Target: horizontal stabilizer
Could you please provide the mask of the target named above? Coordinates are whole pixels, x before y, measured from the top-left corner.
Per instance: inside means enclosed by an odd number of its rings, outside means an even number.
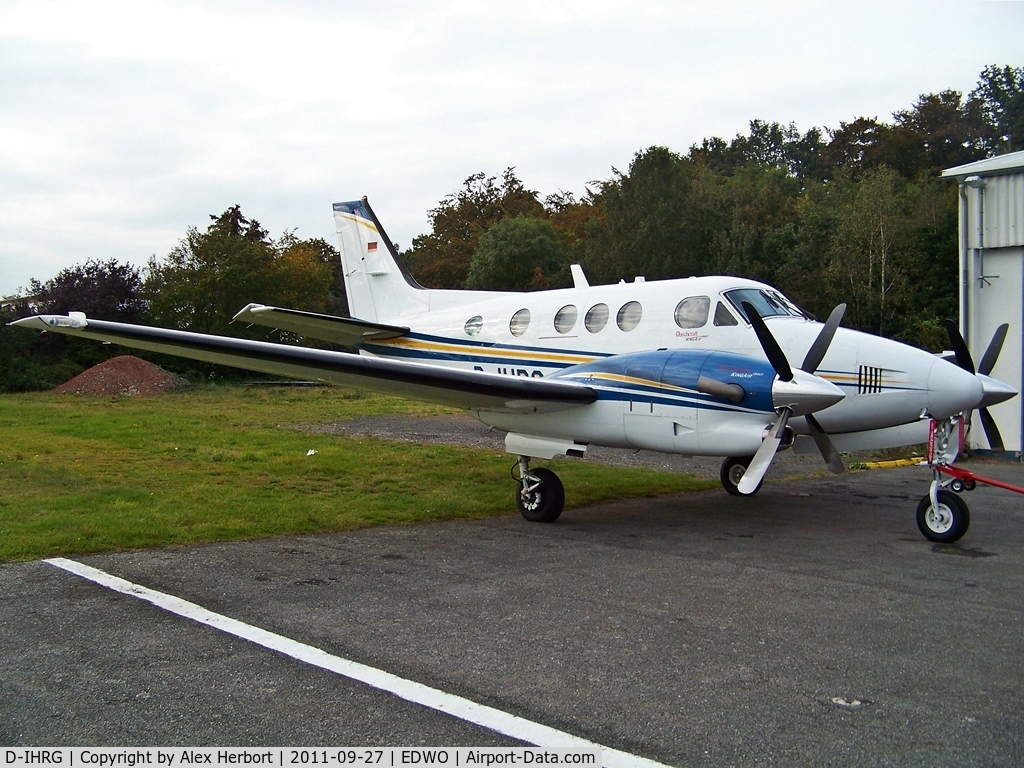
[[[408,327],[386,325],[357,319],[261,305],[253,303],[248,305],[235,315],[232,321],[265,326],[287,331],[308,337],[348,346],[357,346],[363,341],[399,338],[409,332]]]
[[[89,319],[80,313],[72,313],[68,316],[33,316],[15,321],[10,324],[42,331],[48,331],[276,375],[386,393],[471,410],[480,409],[527,413],[555,411],[589,404],[597,400],[597,392],[585,385],[553,380],[502,375],[471,370],[457,369],[281,344]]]

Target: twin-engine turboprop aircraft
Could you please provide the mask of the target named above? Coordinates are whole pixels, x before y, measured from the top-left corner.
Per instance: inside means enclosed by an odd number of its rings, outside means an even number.
[[[818,450],[833,473],[844,471],[838,451],[909,445],[927,441],[929,418],[943,419],[998,403],[1017,394],[1012,388],[981,373],[904,344],[839,327],[845,306],[839,305],[824,324],[816,322],[772,286],[734,277],[705,277],[591,286],[579,265],[572,266],[573,288],[528,293],[424,289],[414,281],[365,199],[334,205],[351,318],[249,304],[234,319],[357,348],[357,354],[94,320],[79,314],[28,317],[13,324],[269,373],[385,392],[463,408],[481,421],[506,432],[506,451],[517,456],[517,505],[527,520],[552,523],[562,511],[565,491],[554,471],[529,466],[530,459],[583,455],[589,444],[686,454],[725,456],[720,477],[727,491],[741,496],[756,493],[778,449]],[[1001,338],[985,354],[994,364]]]

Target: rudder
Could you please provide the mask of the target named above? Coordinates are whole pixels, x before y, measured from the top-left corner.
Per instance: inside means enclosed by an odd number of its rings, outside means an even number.
[[[407,314],[413,314],[426,311],[429,306],[429,292],[416,282],[370,207],[364,196],[361,200],[335,203],[333,208],[339,243],[349,309],[352,317],[378,322],[386,322]]]

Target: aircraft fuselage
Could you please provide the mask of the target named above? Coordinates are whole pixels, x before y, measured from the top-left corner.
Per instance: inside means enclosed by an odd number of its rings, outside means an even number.
[[[526,293],[426,291],[429,306],[459,297],[458,306],[399,314],[385,319],[411,327],[406,337],[362,344],[364,354],[463,368],[507,376],[560,378],[584,382],[601,392],[599,401],[570,413],[538,414],[474,411],[476,418],[504,430],[539,435],[571,435],[579,442],[698,454],[741,454],[755,451],[774,412],[770,399],[732,405],[695,391],[693,381],[673,380],[680,368],[693,367],[712,353],[724,351],[744,357],[741,368],[765,357],[740,304],[752,299],[790,361],[802,360],[822,327],[771,286],[739,278],[711,276],[659,281],[644,281]],[[883,430],[899,425],[920,425],[922,412],[941,419],[959,412],[982,397],[977,378],[930,353],[898,342],[840,327],[815,374],[838,387],[846,397],[815,415],[829,434]],[[626,355],[645,349],[663,366],[652,377],[652,363],[638,376],[625,369],[601,378],[586,373],[597,362]],[[744,376],[772,375],[767,362],[761,371],[735,371],[735,381],[744,387]],[[809,433],[802,419],[791,425],[797,434]]]

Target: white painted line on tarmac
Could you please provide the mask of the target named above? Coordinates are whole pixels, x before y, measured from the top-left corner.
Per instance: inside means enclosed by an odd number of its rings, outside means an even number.
[[[50,558],[44,562],[110,589],[148,602],[162,609],[264,647],[303,662],[335,673],[392,694],[398,697],[536,746],[557,747],[600,748],[603,754],[602,765],[614,768],[666,768],[663,764],[625,752],[609,748],[556,729],[411,681],[360,663],[338,657],[319,649],[208,610],[200,606],[177,597],[141,586],[86,565],[64,558]]]

